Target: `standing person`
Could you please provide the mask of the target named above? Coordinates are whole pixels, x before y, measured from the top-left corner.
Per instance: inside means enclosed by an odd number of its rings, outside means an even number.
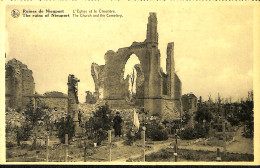
[[[121,126],[122,128],[121,124],[123,121],[121,117],[119,112],[116,112],[116,115],[113,120],[114,126],[113,127],[115,131],[115,137],[119,136],[120,138],[121,134]]]
[[[81,125],[82,119],[82,114],[80,110],[78,112],[78,117],[79,125]]]

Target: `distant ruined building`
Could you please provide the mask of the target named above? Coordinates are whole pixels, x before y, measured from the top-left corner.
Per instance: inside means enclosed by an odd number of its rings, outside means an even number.
[[[167,49],[166,70],[166,74],[161,70],[160,63],[160,51],[158,48],[158,43],[157,20],[156,13],[150,13],[148,20],[146,38],[144,42],[133,42],[131,46],[119,49],[115,52],[110,50],[105,53],[105,65],[100,65],[93,63],[91,67],[91,73],[95,83],[95,93],[99,95],[99,98],[103,98],[107,102],[111,108],[129,108],[133,107],[142,108],[147,111],[152,115],[158,115],[170,119],[181,119],[181,82],[175,71],[174,52],[174,42],[168,43]],[[137,73],[136,86],[136,96],[134,104],[129,103],[126,98],[129,96],[129,76],[124,80],[124,74],[125,64],[132,54],[136,55],[140,61],[140,65],[136,65],[135,68]]]
[[[191,113],[196,112],[198,107],[197,106],[198,99],[197,98],[193,93],[187,93],[189,94],[184,94],[182,97],[182,102],[183,112],[187,112]]]
[[[42,95],[35,92],[35,85],[32,70],[28,69],[27,65],[23,64],[21,61],[14,59],[8,61],[5,67],[6,70],[5,75],[5,100],[6,108],[12,108],[17,110],[26,108],[27,104],[29,104],[31,100],[35,108],[43,104],[57,112],[64,112],[66,115],[68,111],[68,97],[65,93],[55,91],[47,92]]]
[[[187,126],[195,127],[194,126],[194,118],[195,114],[198,109],[198,100],[196,96],[192,93],[190,93],[182,95],[182,99],[181,97],[182,103],[183,115],[187,114],[192,118],[188,121]]]

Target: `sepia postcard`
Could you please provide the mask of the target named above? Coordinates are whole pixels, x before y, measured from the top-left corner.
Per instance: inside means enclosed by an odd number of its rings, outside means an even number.
[[[259,165],[259,99],[259,68],[260,6],[257,1],[229,1],[141,0],[30,0],[0,0],[1,72],[1,99],[0,136],[1,164],[27,164],[140,165]]]

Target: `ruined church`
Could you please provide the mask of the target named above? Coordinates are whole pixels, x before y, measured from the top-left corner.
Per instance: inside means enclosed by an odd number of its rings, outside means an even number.
[[[167,50],[166,69],[166,73],[163,72],[160,65],[160,51],[158,48],[158,43],[157,20],[156,13],[151,13],[148,19],[146,39],[142,42],[133,42],[131,46],[118,49],[116,52],[110,50],[105,53],[105,65],[100,65],[93,63],[91,67],[91,72],[95,85],[95,93],[91,94],[87,92],[88,99],[92,96],[93,99],[102,99],[107,102],[110,107],[118,109],[129,108],[143,108],[152,115],[157,115],[164,118],[173,119],[177,119],[181,118],[181,82],[175,71],[174,52],[174,42],[168,43]],[[140,64],[136,64],[134,67],[137,73],[136,82],[136,94],[134,102],[130,102],[126,99],[129,95],[129,76],[124,80],[124,74],[125,64],[132,54],[136,55],[140,61]]]

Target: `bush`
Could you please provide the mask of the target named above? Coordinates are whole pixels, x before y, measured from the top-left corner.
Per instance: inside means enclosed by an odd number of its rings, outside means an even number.
[[[202,126],[201,124],[196,124],[194,128],[195,130],[195,134],[196,138],[205,138],[208,133],[207,128]]]
[[[209,123],[213,118],[213,115],[209,107],[201,107],[196,111],[195,115],[194,120],[198,122],[199,123],[203,123],[203,120],[207,120],[205,121]]]
[[[27,123],[23,125],[17,130],[18,132],[17,136],[18,136],[20,137],[16,137],[23,141],[27,141],[29,138],[31,134],[32,130],[32,126],[29,124]]]
[[[156,129],[152,131],[152,136],[150,138],[154,141],[158,141],[167,140],[168,138],[168,132],[165,130]]]
[[[228,117],[227,120],[232,126],[238,126],[240,122],[238,118],[235,116],[231,116],[233,117]]]
[[[147,126],[147,137],[153,140],[154,141],[158,141],[167,140],[168,138],[168,134],[167,130],[160,125],[156,123],[152,123],[152,124]]]
[[[185,129],[178,133],[178,135],[179,135],[181,139],[188,140],[192,139],[205,138],[208,134],[209,130],[208,126],[203,127],[201,124],[196,124],[194,128],[190,127],[185,128]]]
[[[182,116],[182,120],[183,124],[187,124],[190,120],[191,119],[191,115],[187,112]]]
[[[179,133],[180,138],[183,139],[188,140],[192,139],[196,139],[196,135],[195,130],[191,127],[189,127],[185,129]]]

